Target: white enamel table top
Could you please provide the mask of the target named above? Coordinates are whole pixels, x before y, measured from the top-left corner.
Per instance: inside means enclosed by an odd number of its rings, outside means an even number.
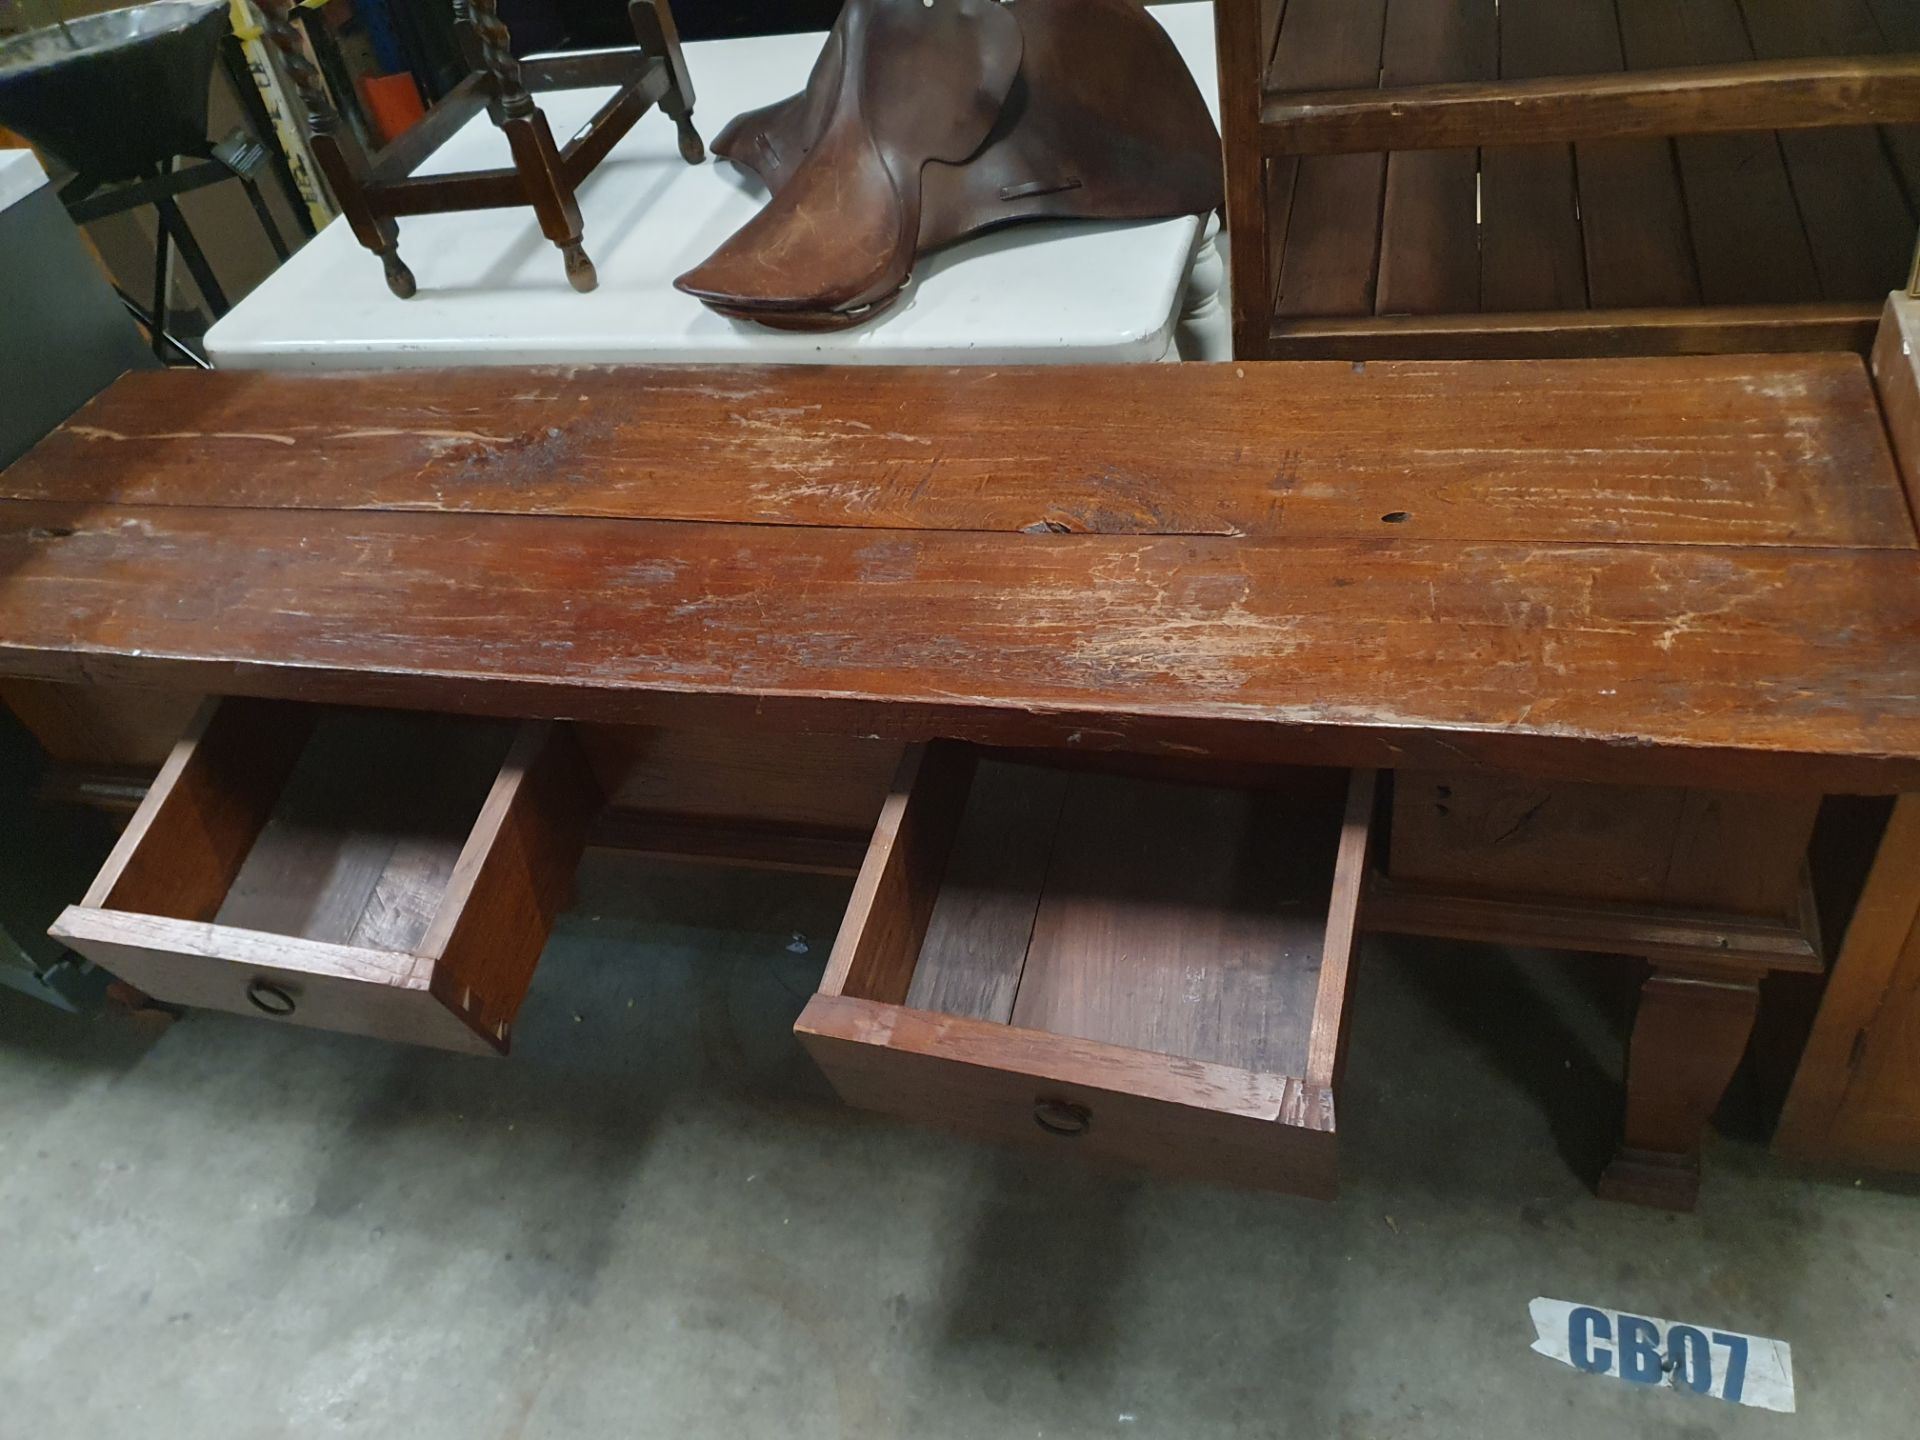
[[[47,183],[47,177],[36,156],[27,149],[0,149],[0,210],[7,209]]]

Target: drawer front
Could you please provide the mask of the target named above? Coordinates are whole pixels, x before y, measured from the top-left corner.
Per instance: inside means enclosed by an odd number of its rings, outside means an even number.
[[[164,1001],[477,1053],[502,1053],[555,915],[567,896],[598,795],[583,753],[566,727],[349,712],[251,700],[211,703],[174,750],[87,896],[57,920],[50,933],[124,981]]]
[[[493,1054],[497,1048],[431,994],[432,962],[418,956],[395,955],[172,918],[70,907],[54,931],[74,950],[140,991],[170,1003],[479,1054]]]
[[[1343,788],[1301,785],[1309,799],[1291,809],[1236,803],[1255,791],[1173,795],[1153,781],[1125,794],[1098,778],[1076,793],[1050,768],[983,764],[960,746],[909,751],[881,817],[820,987],[795,1027],[802,1042],[847,1103],[971,1134],[1185,1176],[1325,1197],[1336,1185],[1335,1093],[1342,1062],[1345,1006],[1372,819],[1373,775],[1355,775]],[[1239,848],[1205,832],[1216,819],[1238,828]],[[1277,821],[1293,816],[1304,839],[1292,848]],[[1259,908],[1267,894],[1292,897],[1273,914]],[[1311,851],[1311,859],[1292,867],[1270,861]],[[1138,822],[1136,836],[1111,836],[1119,822]],[[1189,827],[1168,837],[1170,816]]]
[[[1292,1078],[1257,1075],[1224,1066],[1138,1052],[1095,1042],[843,997],[814,996],[798,1024],[801,1041],[848,1104],[998,1142],[1027,1145],[1169,1175],[1332,1199],[1338,1183],[1332,1092]]]

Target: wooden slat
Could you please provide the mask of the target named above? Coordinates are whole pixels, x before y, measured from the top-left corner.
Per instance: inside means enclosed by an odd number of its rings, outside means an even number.
[[[1269,152],[1302,155],[1341,154],[1382,149],[1409,151],[1456,148],[1522,132],[1542,143],[1772,129],[1819,128],[1842,123],[1912,123],[1920,114],[1920,57],[1848,55],[1757,64],[1654,63],[1623,74],[1568,75],[1506,83],[1439,83],[1417,90],[1390,87],[1416,84],[1420,76],[1383,77],[1382,87],[1277,94],[1262,106],[1263,144]],[[1456,11],[1441,22],[1449,27],[1476,22],[1475,6],[1446,8]],[[1685,24],[1684,0],[1661,0],[1668,24]],[[1598,10],[1570,12],[1583,27],[1605,16]],[[1389,36],[1403,22],[1395,13],[1389,17]],[[1443,43],[1446,31],[1428,32]]]
[[[1193,749],[1223,756],[1371,766],[1485,764],[1587,778],[1791,790],[1920,789],[1920,554],[1908,551],[1455,543],[1393,538],[1313,541],[895,532],[877,552],[870,531],[563,518],[15,504],[0,514],[0,671],[52,679],[126,681],[240,693],[691,726],[711,724],[1144,751]]]
[[[1026,370],[618,370],[323,377],[184,372],[129,375],[0,477],[0,496],[100,504],[452,511],[867,527],[864,564],[887,574],[893,529],[1375,537],[1828,545],[1913,545],[1863,366],[1848,356],[1452,366],[1371,364],[1046,368]],[[674,568],[671,541],[628,554],[628,586]],[[1389,532],[1382,516],[1411,515]]]
[[[1258,143],[1258,116],[1262,76],[1277,20],[1275,0],[1216,0],[1214,22],[1224,169],[1225,224],[1231,241],[1229,298],[1235,356],[1244,359],[1263,356],[1267,329],[1271,322],[1271,277],[1278,267],[1269,267],[1271,217],[1267,166]]]
[[[1482,307],[1488,311],[1575,310],[1587,305],[1585,262],[1578,218],[1572,151],[1566,144],[1487,147],[1482,154]],[[1568,71],[1557,33],[1566,18],[1560,0],[1503,0],[1500,13],[1500,78],[1522,80]],[[1577,7],[1590,7],[1595,0],[1572,0]]]
[[[1007,1023],[1012,1014],[1070,776],[1060,768],[987,762],[980,764],[938,892],[906,1001],[910,1007]]]
[[[1320,156],[1298,162],[1291,188],[1284,249],[1275,287],[1274,311],[1278,316],[1372,314],[1385,160],[1384,154]],[[1275,55],[1266,80],[1269,90],[1378,84],[1387,0],[1289,0],[1283,15]]]
[[[1483,314],[1476,316],[1391,316],[1293,321],[1274,328],[1269,347],[1276,357],[1291,360],[1473,360],[1536,357],[1552,361],[1570,354],[1628,356],[1821,351],[1852,351],[1864,354],[1872,345],[1880,303],[1819,304]]]
[[[1403,151],[1389,155],[1380,246],[1377,312],[1423,314],[1475,312],[1480,307],[1480,282],[1477,136],[1459,150]],[[1497,72],[1497,21],[1494,0],[1398,0],[1389,7],[1383,50],[1381,85],[1385,87],[1463,80],[1490,80]]]
[[[1683,136],[1674,141],[1702,298],[1708,304],[1800,303],[1817,300],[1821,293],[1799,208],[1776,134],[1762,133]],[[1737,0],[1619,0],[1623,44],[1628,65],[1637,70],[1691,65],[1724,65],[1737,75],[1756,65]]]
[[[1583,141],[1574,147],[1581,227],[1585,246],[1589,304],[1596,309],[1697,305],[1700,295],[1671,140],[1664,138],[1599,138]],[[1615,0],[1588,0],[1576,6],[1560,28],[1570,52],[1598,72],[1624,67]],[[1915,98],[1920,101],[1920,74],[1916,74]]]
[[[1377,931],[1537,948],[1639,956],[1712,974],[1757,976],[1777,970],[1818,975],[1824,966],[1814,940],[1801,923],[1673,908],[1597,901],[1523,899],[1376,880],[1367,889],[1366,927]]]
[[[1879,300],[1904,281],[1914,242],[1915,221],[1876,130],[1862,128],[1785,132],[1781,138],[1825,295],[1830,300]],[[1860,53],[1880,44],[1880,32],[1863,0],[1740,0],[1756,55],[1763,60]]]

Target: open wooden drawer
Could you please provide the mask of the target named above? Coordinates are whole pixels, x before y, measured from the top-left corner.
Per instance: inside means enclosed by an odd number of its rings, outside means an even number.
[[[882,814],[821,985],[795,1028],[846,1102],[995,1138],[1041,1142],[1157,1170],[1320,1196],[1335,1191],[1335,1097],[1357,911],[1371,826],[1373,773],[1290,771],[1258,790],[1177,783],[982,759],[965,747],[943,743],[909,750]]]
[[[111,973],[161,1000],[478,1053],[503,1052],[556,911],[568,892],[598,792],[573,736],[565,727],[391,712],[332,710],[292,703],[231,699],[207,703],[176,747],[83,901],[62,913],[51,933]]]

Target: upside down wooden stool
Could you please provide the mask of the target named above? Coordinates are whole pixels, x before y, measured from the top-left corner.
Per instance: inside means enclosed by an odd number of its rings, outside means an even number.
[[[1675,1208],[1693,1204],[1701,1132],[1747,1044],[1760,976],[1821,970],[1833,947],[1804,904],[1807,835],[1824,796],[1920,792],[1920,544],[1909,507],[1915,391],[1875,383],[1854,354],[1540,362],[1294,363],[1132,368],[472,371],[327,378],[227,372],[129,375],[0,477],[0,675],[39,682],[154,687],[221,695],[173,750],[100,878],[60,922],[71,944],[164,999],[479,1051],[502,1050],[580,844],[854,874],[848,915],[799,1034],[848,1101],[1095,1158],[1320,1195],[1333,1193],[1354,937],[1367,927],[1588,950],[1647,974],[1629,1056],[1623,1142],[1603,1192]]]
[[[694,97],[668,0],[629,0],[628,11],[639,47],[546,57],[523,63],[515,57],[495,0],[453,0],[456,36],[472,73],[432,107],[426,116],[370,158],[343,122],[292,21],[292,0],[263,0],[265,26],[301,96],[315,157],[357,240],[381,259],[389,289],[400,299],[414,296],[416,280],[398,254],[398,216],[530,205],[546,238],[561,250],[569,283],[582,293],[597,288],[597,274],[585,251],[576,190],[624,134],[656,103],[676,125],[680,152],[688,164],[699,164],[706,152],[691,119]],[[484,106],[511,148],[512,168],[428,175],[413,173],[444,141]],[[578,134],[559,147],[533,97],[541,91],[609,85],[622,87]]]

